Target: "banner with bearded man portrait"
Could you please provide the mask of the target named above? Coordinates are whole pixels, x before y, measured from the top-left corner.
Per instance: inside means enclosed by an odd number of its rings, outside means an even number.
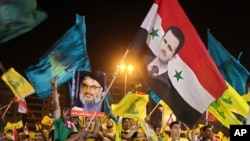
[[[97,111],[98,112],[102,112],[104,111],[104,107],[102,102],[101,104],[99,103],[103,101],[101,99],[103,98],[105,87],[105,73],[98,71],[76,71],[74,74],[72,82],[72,107],[82,108],[83,110],[89,112],[89,111],[93,112]],[[75,112],[71,113],[74,114],[74,113]]]

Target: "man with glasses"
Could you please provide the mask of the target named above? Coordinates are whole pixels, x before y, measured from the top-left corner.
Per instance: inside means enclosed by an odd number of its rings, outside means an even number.
[[[73,106],[82,107],[84,110],[89,111],[103,111],[102,108],[104,107],[100,103],[103,96],[104,87],[105,81],[105,74],[99,71],[92,72],[86,71],[77,71],[74,76],[74,80],[76,80],[72,83],[76,85],[73,86],[77,86],[73,89],[75,89],[74,101]]]

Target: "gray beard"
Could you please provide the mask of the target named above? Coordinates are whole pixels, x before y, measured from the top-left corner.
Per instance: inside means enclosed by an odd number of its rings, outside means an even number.
[[[102,93],[101,93],[97,96],[95,97],[91,100],[85,99],[82,93],[80,93],[80,97],[79,95],[80,100],[84,106],[85,105],[90,106],[96,104],[101,101],[102,95]]]

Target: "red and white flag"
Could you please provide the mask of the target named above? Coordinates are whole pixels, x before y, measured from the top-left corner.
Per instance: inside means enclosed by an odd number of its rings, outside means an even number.
[[[13,100],[19,104],[18,108],[18,112],[21,113],[28,114],[28,108],[26,102],[24,98],[17,98],[16,96],[12,99],[15,99]]]

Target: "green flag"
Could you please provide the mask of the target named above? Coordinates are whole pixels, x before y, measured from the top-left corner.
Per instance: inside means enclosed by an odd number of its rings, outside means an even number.
[[[37,9],[37,4],[36,0],[4,0],[0,2],[0,44],[4,43],[14,38],[27,32],[31,30],[47,18],[47,13],[43,11]]]

